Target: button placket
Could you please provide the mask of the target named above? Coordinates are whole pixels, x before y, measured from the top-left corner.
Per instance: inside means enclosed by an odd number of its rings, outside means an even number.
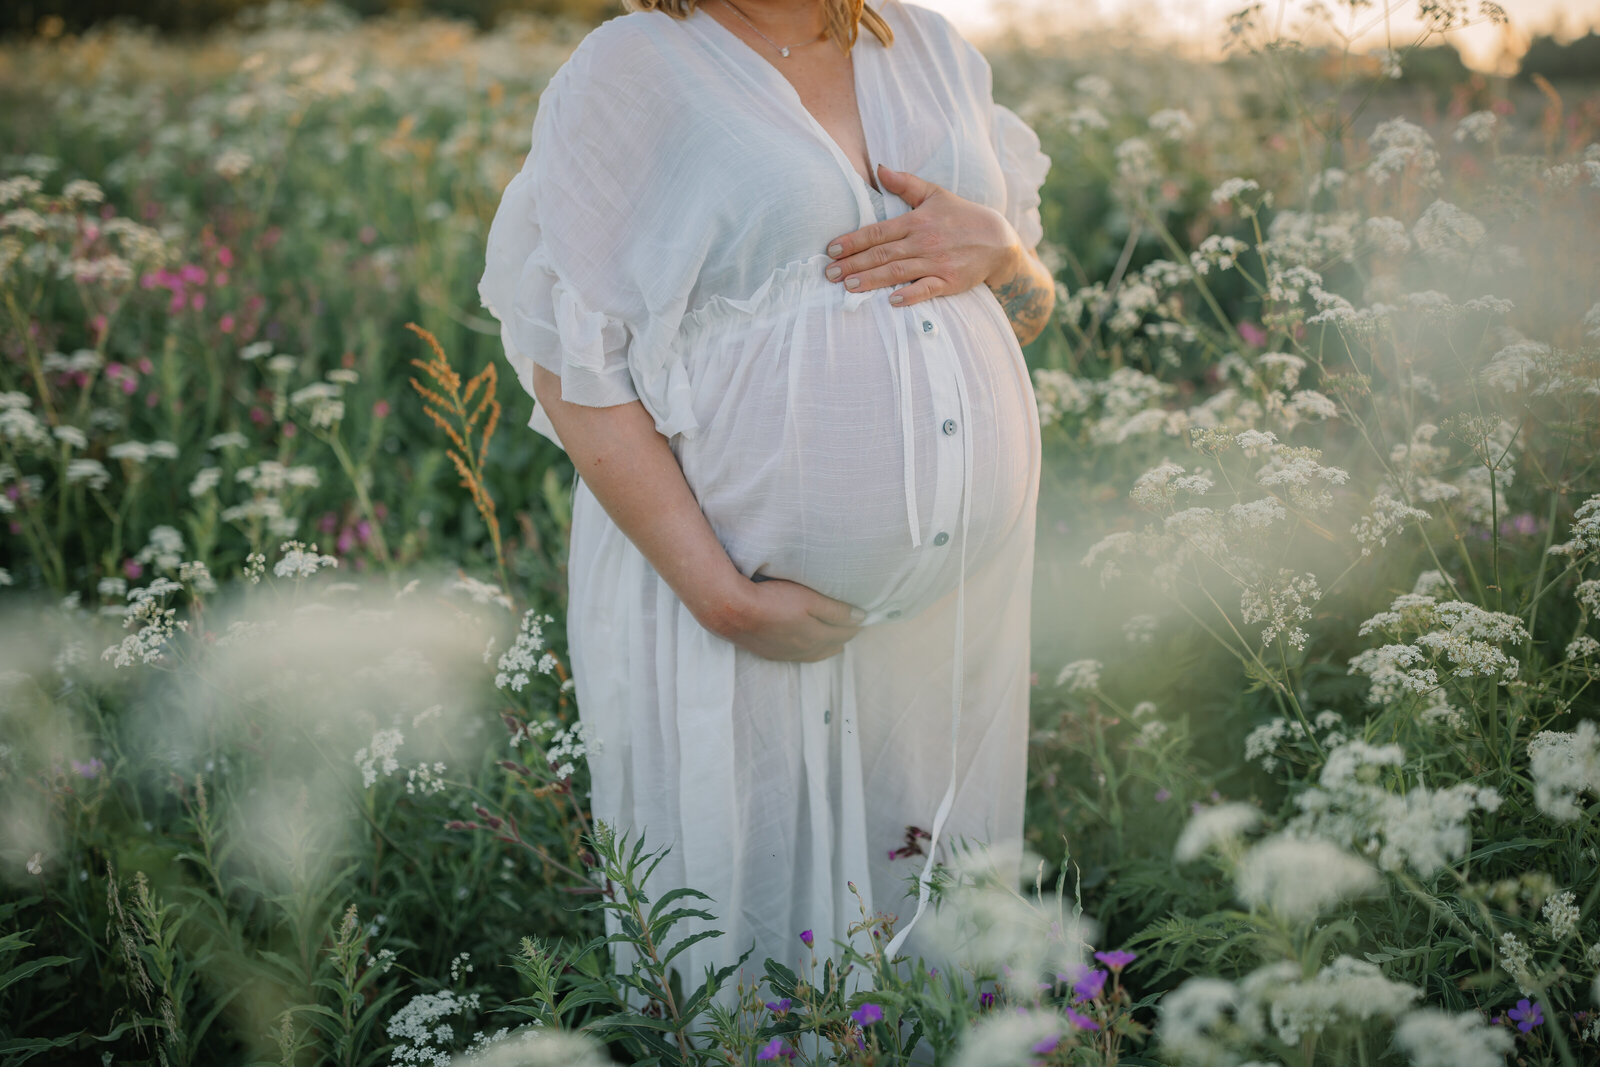
[[[934,534],[929,543],[930,547],[942,549],[951,542],[950,530],[958,518],[961,501],[966,488],[963,484],[963,443],[959,435],[960,423],[952,416],[939,421],[934,451],[937,467],[936,487],[930,521]],[[960,407],[959,389],[956,382],[955,354],[941,336],[935,316],[924,314],[915,321],[914,327],[929,343],[924,361],[928,376],[931,406],[934,412],[953,412]],[[946,552],[927,552],[917,578],[925,583],[945,568],[950,557]]]

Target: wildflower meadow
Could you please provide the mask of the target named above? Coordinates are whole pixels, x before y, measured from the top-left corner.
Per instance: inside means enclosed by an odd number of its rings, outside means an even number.
[[[1225,57],[1194,62],[1123,41],[1019,34],[989,47],[997,95],[1037,129],[1051,158],[1042,254],[1060,282],[1056,322],[1028,349],[1045,437],[1032,651],[1035,671],[1022,884],[997,877],[992,850],[941,843],[935,926],[959,970],[881,951],[915,902],[877,886],[848,946],[796,929],[792,957],[692,975],[674,965],[684,919],[715,904],[694,888],[657,893],[649,876],[663,849],[592,818],[585,754],[562,633],[572,466],[526,424],[530,405],[474,292],[493,206],[523,157],[540,89],[586,28],[523,16],[485,33],[446,18],[383,16],[278,1],[198,38],[169,39],[124,23],[0,48],[0,1063],[576,1065],[923,1064],[1480,1067],[1600,1064],[1600,83],[1483,75],[1444,61],[1448,30],[1516,17],[1494,4],[1426,0],[1423,33],[1374,54],[1347,43],[1385,5],[1339,0],[1286,19],[1256,4],[1214,28]]]

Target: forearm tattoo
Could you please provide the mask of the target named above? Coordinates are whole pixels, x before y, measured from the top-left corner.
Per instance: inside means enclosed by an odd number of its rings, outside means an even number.
[[[1009,281],[992,289],[1005,312],[1020,343],[1028,344],[1041,334],[1053,311],[1055,300],[1055,288],[1052,279],[1043,264],[1031,258],[1026,269],[1021,270]]]

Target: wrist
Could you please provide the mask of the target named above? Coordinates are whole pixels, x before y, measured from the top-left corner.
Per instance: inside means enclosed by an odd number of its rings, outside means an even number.
[[[749,614],[749,597],[754,584],[733,565],[731,560],[708,581],[695,581],[692,595],[682,598],[692,614],[703,628],[721,638],[731,640],[744,630]]]
[[[991,288],[998,288],[1009,284],[1025,271],[1028,255],[1022,244],[1021,240],[1009,222],[1004,221],[1005,229],[1010,238],[1010,243],[1006,245],[997,260],[996,266],[983,281]]]

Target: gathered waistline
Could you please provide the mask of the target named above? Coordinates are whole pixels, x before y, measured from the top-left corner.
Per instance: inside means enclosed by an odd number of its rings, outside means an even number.
[[[840,294],[839,308],[846,311],[854,311],[875,298],[887,302],[889,290],[881,289],[858,293],[844,289],[841,283],[827,280],[823,266],[831,259],[825,252],[814,256],[793,261],[777,269],[748,297],[732,298],[717,293],[683,315],[680,326],[680,336],[685,338],[704,335],[731,324],[748,324],[750,318],[768,312],[791,314],[794,310],[794,298],[797,292],[824,291],[829,287],[836,287]]]

